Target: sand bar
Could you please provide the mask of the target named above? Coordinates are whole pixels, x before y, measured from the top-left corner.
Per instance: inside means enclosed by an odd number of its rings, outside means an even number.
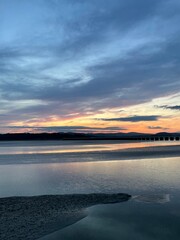
[[[18,197],[0,198],[0,239],[3,240],[20,240],[18,239],[34,240],[58,230],[74,223],[86,216],[86,212],[85,209],[91,206],[99,204],[117,203],[127,201],[132,197],[127,194],[120,193],[118,194],[83,194],[61,195],[48,195],[44,196],[22,197]]]

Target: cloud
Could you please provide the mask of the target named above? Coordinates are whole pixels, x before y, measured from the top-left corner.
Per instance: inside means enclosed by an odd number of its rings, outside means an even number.
[[[13,0],[13,7],[9,8],[11,1],[3,0],[1,4],[5,9],[0,17],[0,30],[3,34],[0,40],[0,100],[17,103],[13,108],[7,107],[5,115],[9,118],[17,113],[20,121],[25,119],[47,117],[54,115],[64,118],[73,111],[78,112],[79,116],[86,115],[88,111],[93,114],[105,108],[126,107],[150,101],[155,98],[170,95],[178,92],[179,83],[180,45],[180,32],[178,27],[180,6],[179,1],[136,0],[132,0],[96,1],[67,0],[57,1],[53,0],[22,2]],[[44,104],[28,106],[20,109],[18,105],[18,100],[29,102],[33,100],[43,102]]]
[[[166,128],[158,126],[148,126],[148,129],[155,130],[159,129],[160,131],[160,129],[163,130],[168,130],[170,128]]]
[[[150,121],[159,121],[157,120],[161,117],[157,115],[153,115],[151,116],[132,116],[128,117],[114,118],[102,118],[97,120],[108,121],[114,121],[129,122],[135,122]]]
[[[180,105],[168,106],[170,105],[163,105],[161,106],[155,105],[155,107],[160,108],[166,109],[175,110],[179,111],[180,109]]]
[[[91,132],[107,132],[122,131],[127,130],[126,128],[122,127],[104,127],[104,128],[81,126],[49,126],[45,127],[33,126],[8,126],[9,127],[7,128],[15,131],[18,130],[29,131],[44,132],[86,132],[84,133]],[[0,127],[1,129],[5,128],[6,130],[7,126],[1,126]]]

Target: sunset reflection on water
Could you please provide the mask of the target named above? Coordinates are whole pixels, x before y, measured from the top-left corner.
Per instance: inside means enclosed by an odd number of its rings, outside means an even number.
[[[9,146],[9,143],[5,144],[0,144],[0,154],[2,155],[21,154],[33,154],[66,153],[86,152],[103,151],[111,151],[127,149],[141,148],[148,147],[163,146],[167,146],[178,145],[179,143],[180,142],[172,141],[164,141],[160,142],[160,141],[156,142],[156,141],[145,142],[113,141],[86,141],[82,142],[81,140],[80,142],[74,141],[76,142],[71,141],[67,142],[60,141],[56,141],[55,140],[54,145],[47,145],[47,142],[44,142],[40,141],[41,145],[39,145],[38,141],[36,146],[35,143],[30,142],[30,144],[29,145],[25,145],[20,142],[17,142],[11,146]]]

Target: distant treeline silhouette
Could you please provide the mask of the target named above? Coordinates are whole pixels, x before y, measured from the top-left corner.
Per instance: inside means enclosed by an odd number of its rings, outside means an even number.
[[[14,133],[0,134],[0,141],[18,141],[39,140],[129,140],[140,141],[138,140],[145,141],[166,141],[171,140],[171,141],[175,140],[179,141],[180,139],[180,134],[178,133],[166,133],[166,132],[154,134],[133,133],[93,133],[65,133],[62,132],[58,133]]]

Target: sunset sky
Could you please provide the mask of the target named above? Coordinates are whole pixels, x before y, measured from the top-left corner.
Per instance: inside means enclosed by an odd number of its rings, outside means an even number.
[[[175,0],[0,0],[0,132],[87,132],[144,132],[148,133],[165,132],[180,132],[180,0]]]

